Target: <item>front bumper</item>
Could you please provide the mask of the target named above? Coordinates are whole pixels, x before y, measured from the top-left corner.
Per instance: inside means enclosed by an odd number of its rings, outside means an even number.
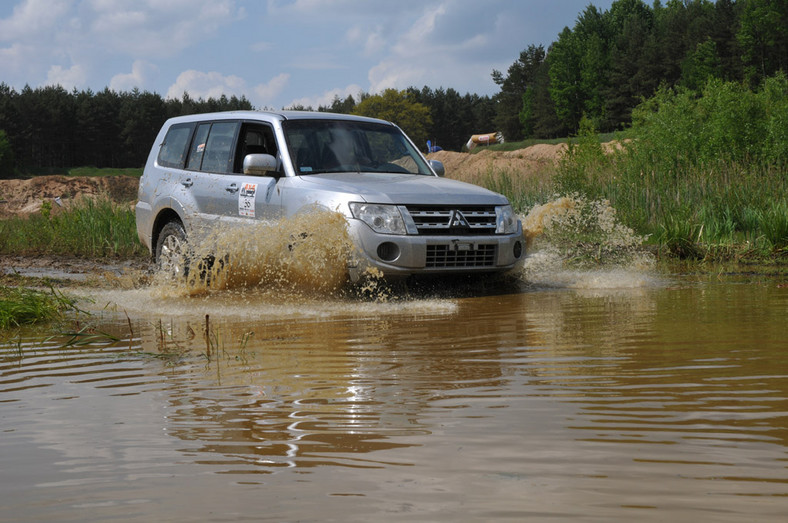
[[[525,242],[520,225],[516,233],[505,235],[458,236],[448,235],[390,235],[377,233],[360,220],[348,219],[348,231],[357,249],[349,265],[349,273],[352,280],[356,281],[371,268],[377,269],[387,276],[402,277],[421,274],[477,274],[508,271],[522,264],[525,257]]]

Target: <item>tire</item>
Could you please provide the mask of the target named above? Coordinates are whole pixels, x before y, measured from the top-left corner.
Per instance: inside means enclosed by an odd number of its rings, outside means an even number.
[[[155,262],[159,270],[175,278],[183,277],[187,276],[189,259],[186,232],[182,224],[177,221],[169,221],[161,230],[158,237],[155,253]]]

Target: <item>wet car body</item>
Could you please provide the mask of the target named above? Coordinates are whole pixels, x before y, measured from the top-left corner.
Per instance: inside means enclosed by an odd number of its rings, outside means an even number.
[[[398,127],[389,122],[368,118],[327,113],[238,111],[177,117],[166,121],[151,149],[140,184],[136,216],[139,237],[158,262],[185,244],[187,238],[198,237],[218,224],[241,224],[253,220],[275,220],[320,208],[344,214],[349,235],[359,251],[348,262],[349,275],[355,280],[366,268],[375,267],[388,277],[421,274],[454,274],[502,272],[516,267],[525,256],[521,225],[504,196],[470,184],[444,178],[441,162],[427,161]]]

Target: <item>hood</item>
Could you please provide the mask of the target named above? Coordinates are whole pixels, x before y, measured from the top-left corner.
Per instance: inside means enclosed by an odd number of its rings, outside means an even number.
[[[301,176],[301,180],[308,185],[314,185],[316,189],[361,196],[367,203],[396,204],[425,204],[502,205],[508,203],[504,196],[472,184],[434,176],[385,173],[327,173],[323,174]]]

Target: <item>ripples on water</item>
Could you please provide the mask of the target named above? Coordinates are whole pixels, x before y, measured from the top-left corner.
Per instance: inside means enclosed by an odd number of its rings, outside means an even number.
[[[68,335],[47,340],[32,332],[0,344],[0,519],[78,521],[130,520],[415,521],[577,520],[598,521],[782,521],[788,509],[788,356],[786,350],[788,290],[768,282],[741,284],[659,277],[650,269],[560,270],[535,256],[516,292],[440,292],[373,300],[332,295],[249,288],[166,295],[154,289],[92,291],[95,314],[86,344],[65,346]]]

